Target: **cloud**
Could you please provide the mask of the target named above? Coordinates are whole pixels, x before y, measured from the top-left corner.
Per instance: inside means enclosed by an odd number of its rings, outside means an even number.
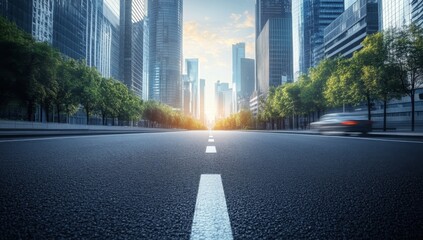
[[[241,14],[231,13],[229,18],[233,22],[229,25],[237,29],[243,29],[254,28],[255,26],[255,21],[254,16],[247,11],[245,11]]]

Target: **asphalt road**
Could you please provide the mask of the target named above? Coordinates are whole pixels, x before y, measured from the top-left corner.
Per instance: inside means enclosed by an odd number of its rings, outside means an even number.
[[[234,239],[423,239],[423,143],[371,138],[297,135],[253,132],[215,132],[200,131],[196,132],[183,132],[64,137],[10,141],[0,140],[0,239],[190,239],[193,219],[197,211],[196,203],[200,179],[203,174],[220,174],[226,201],[225,207],[230,219],[230,230]],[[216,153],[206,153],[206,146],[216,146]],[[216,142],[208,142],[209,137]]]

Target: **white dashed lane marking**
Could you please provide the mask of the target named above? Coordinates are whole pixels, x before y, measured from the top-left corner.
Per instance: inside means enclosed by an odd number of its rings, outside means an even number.
[[[233,239],[229,216],[227,208],[225,196],[222,181],[220,174],[201,174],[194,216],[192,226],[190,240],[199,239],[218,239],[220,240]]]
[[[206,149],[206,153],[216,153],[217,151],[216,152],[216,147],[214,146],[207,146]]]
[[[208,139],[208,142],[214,142],[214,139]]]

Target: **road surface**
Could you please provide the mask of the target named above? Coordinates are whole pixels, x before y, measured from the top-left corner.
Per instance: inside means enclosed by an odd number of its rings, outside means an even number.
[[[0,140],[0,239],[85,239],[89,238],[108,239],[305,239],[423,239],[423,143],[418,142],[372,138],[306,135],[254,132],[188,131],[183,132],[57,137],[37,139]]]

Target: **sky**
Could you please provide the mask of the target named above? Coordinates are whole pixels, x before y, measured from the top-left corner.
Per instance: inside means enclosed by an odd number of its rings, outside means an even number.
[[[242,42],[246,42],[246,58],[254,58],[255,19],[254,15],[255,0],[183,0],[184,7],[183,11],[184,19],[183,49],[184,65],[187,58],[199,58],[199,79],[206,79],[206,90],[205,103],[206,113],[210,118],[215,114],[214,98],[214,83],[219,80],[222,82],[232,82],[232,44]]]

